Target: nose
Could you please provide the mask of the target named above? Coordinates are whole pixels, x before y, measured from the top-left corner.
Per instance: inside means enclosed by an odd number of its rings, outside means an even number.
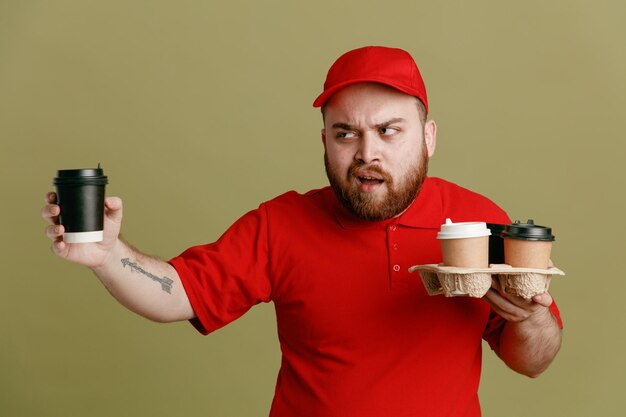
[[[362,163],[367,164],[380,161],[380,151],[379,142],[375,136],[369,132],[364,132],[359,141],[359,145],[355,157],[356,160]]]

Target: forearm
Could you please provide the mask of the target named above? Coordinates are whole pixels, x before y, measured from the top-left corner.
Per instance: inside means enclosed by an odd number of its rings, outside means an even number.
[[[177,272],[170,264],[159,259],[145,255],[119,238],[103,264],[92,269],[111,294],[123,305],[132,311],[151,320],[162,322],[168,322],[184,320],[193,318],[194,314]]]
[[[560,349],[561,341],[561,331],[555,318],[547,307],[539,314],[532,315],[528,319],[518,322],[511,321],[507,322],[500,337],[500,342],[497,352],[500,357],[512,370],[531,377],[537,377],[548,367]]]

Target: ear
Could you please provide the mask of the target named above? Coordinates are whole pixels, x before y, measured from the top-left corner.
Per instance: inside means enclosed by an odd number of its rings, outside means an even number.
[[[425,124],[424,133],[425,144],[427,149],[429,158],[433,156],[435,152],[436,144],[436,136],[437,130],[436,123],[432,120],[427,120]]]
[[[326,139],[325,128],[322,128],[321,131],[321,136],[324,147],[325,149],[326,147]]]

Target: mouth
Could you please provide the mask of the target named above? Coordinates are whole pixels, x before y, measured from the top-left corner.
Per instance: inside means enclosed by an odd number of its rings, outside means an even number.
[[[380,173],[373,171],[362,171],[360,172],[354,173],[359,187],[362,192],[370,193],[375,191],[381,186],[385,183],[384,176]]]
[[[367,185],[371,185],[382,184],[384,181],[384,179],[366,175],[362,175],[364,176],[357,176],[358,181],[362,184]]]

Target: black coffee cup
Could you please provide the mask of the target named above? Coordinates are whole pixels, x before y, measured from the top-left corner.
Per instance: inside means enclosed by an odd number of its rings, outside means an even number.
[[[497,224],[487,223],[487,228],[490,228],[491,234],[489,237],[489,264],[504,264],[504,243],[501,234],[505,229],[505,225],[501,224]]]
[[[100,166],[94,169],[81,169],[59,170],[53,182],[57,191],[57,203],[60,207],[60,223],[66,228],[62,239],[68,243],[79,243],[98,242],[103,240],[104,207],[105,189],[108,180]]]

